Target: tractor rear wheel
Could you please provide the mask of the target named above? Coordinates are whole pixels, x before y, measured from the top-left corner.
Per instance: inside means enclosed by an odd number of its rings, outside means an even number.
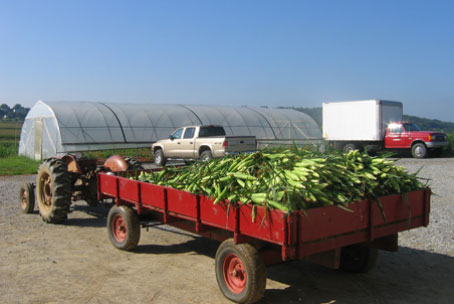
[[[21,205],[21,210],[22,208],[23,213],[32,213],[34,209],[35,201],[34,187],[33,183],[27,183],[29,182],[22,184],[20,190],[20,195],[19,197]]]
[[[67,214],[68,214],[71,201],[71,185],[69,173],[68,174],[66,163],[60,159],[52,158],[43,161],[39,168],[37,177],[36,188],[36,196],[40,215],[45,222],[52,223],[60,223],[67,219]]]

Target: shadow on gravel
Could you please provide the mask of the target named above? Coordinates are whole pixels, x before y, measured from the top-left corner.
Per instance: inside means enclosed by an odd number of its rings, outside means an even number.
[[[219,242],[213,240],[197,237],[183,243],[172,245],[152,245],[154,244],[139,245],[134,251],[135,253],[144,254],[169,254],[190,253],[199,254],[207,256],[214,259],[217,249],[220,244]]]
[[[366,274],[355,274],[329,269],[303,261],[296,261],[267,267],[267,278],[288,286],[284,289],[266,289],[264,298],[258,303],[380,303],[453,303],[454,293],[452,282],[454,282],[454,257],[403,247],[396,253],[392,253],[381,251],[377,266],[370,272]],[[201,254],[214,259],[219,242],[197,237],[184,243],[173,245],[140,245],[134,252],[140,254],[175,254],[188,253]]]
[[[88,227],[106,227],[107,217],[111,204],[101,204],[95,207],[91,206],[78,204],[75,204],[71,206],[70,212],[82,212],[93,217],[88,218],[69,218],[65,221],[65,225],[73,226]]]

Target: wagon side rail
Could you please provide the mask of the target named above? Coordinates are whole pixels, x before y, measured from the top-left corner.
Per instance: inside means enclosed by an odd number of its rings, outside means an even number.
[[[383,249],[394,250],[397,246],[397,233],[406,230],[428,225],[430,209],[430,189],[416,191],[401,195],[393,195],[381,197],[377,200],[365,200],[352,203],[348,207],[351,213],[335,206],[315,208],[303,212],[299,211],[287,214],[279,210],[273,210],[258,206],[253,210],[252,205],[231,206],[226,201],[215,205],[211,198],[168,187],[156,185],[106,173],[99,173],[98,178],[98,199],[114,198],[117,205],[128,204],[134,205],[139,214],[146,210],[152,210],[162,213],[162,221],[187,230],[222,241],[227,237],[212,234],[208,232],[214,229],[227,231],[233,235],[235,243],[249,242],[251,239],[265,241],[282,247],[279,253],[273,252],[268,260],[291,260],[300,259],[320,253],[333,251],[352,244],[365,243]],[[183,219],[187,224],[182,224],[174,219]]]

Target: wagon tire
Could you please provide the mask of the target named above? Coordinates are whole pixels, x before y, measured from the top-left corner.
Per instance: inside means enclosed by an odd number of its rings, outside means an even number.
[[[22,184],[20,189],[19,198],[21,204],[21,208],[22,212],[28,214],[33,212],[35,203],[35,198],[34,187],[33,183],[31,183],[27,182]]]
[[[108,213],[107,224],[109,238],[112,243],[114,247],[121,250],[130,251],[136,248],[139,242],[140,238],[140,224],[139,219],[137,213],[133,209],[126,206],[113,206]]]
[[[343,247],[341,253],[340,265],[340,269],[347,272],[360,273],[366,273],[370,271],[376,264],[378,259],[378,249],[363,245],[350,245],[352,246]]]
[[[427,148],[425,144],[421,143],[417,143],[413,145],[411,149],[412,156],[415,158],[421,159],[426,157],[427,155]]]
[[[235,245],[233,239],[228,239],[221,244],[217,251],[215,261],[215,269],[217,282],[220,289],[224,296],[230,300],[237,303],[254,303],[260,300],[264,294],[266,286],[266,270],[265,265],[257,249],[250,244],[244,243]]]
[[[40,215],[43,221],[50,223],[61,223],[67,219],[67,216],[71,202],[71,182],[69,173],[65,162],[59,159],[51,158],[43,161],[38,170],[36,186],[36,198],[38,205]]]
[[[203,162],[207,162],[213,159],[213,157],[211,151],[207,150],[205,151],[203,151],[200,156],[200,160]]]
[[[161,166],[165,166],[165,165],[167,161],[166,157],[165,157],[163,152],[162,149],[157,149],[154,153],[154,161],[156,165]]]
[[[124,159],[126,162],[128,166],[128,170],[144,170],[144,166],[143,168],[142,163],[135,158],[131,157],[124,157]]]

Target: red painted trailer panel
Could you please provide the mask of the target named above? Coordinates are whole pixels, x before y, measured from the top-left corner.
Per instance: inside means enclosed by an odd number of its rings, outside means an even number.
[[[166,187],[167,197],[167,203],[168,211],[195,219],[197,218],[197,197],[194,195],[188,192],[176,189]]]
[[[266,210],[262,207],[256,207],[255,218],[253,220],[253,207],[250,205],[244,205],[240,208],[239,225],[240,233],[252,237],[262,240],[265,240],[274,243],[283,245],[285,242],[285,218],[286,214],[284,212],[277,210]]]
[[[205,196],[200,196],[200,215],[201,223],[207,225],[231,231],[234,231],[235,227],[235,209],[232,207],[228,208],[228,204],[221,202],[214,206],[214,201],[212,198]]]
[[[142,204],[144,205],[151,206],[157,208],[164,209],[165,207],[165,192],[164,187],[155,185],[150,183],[141,183],[141,196]]]

